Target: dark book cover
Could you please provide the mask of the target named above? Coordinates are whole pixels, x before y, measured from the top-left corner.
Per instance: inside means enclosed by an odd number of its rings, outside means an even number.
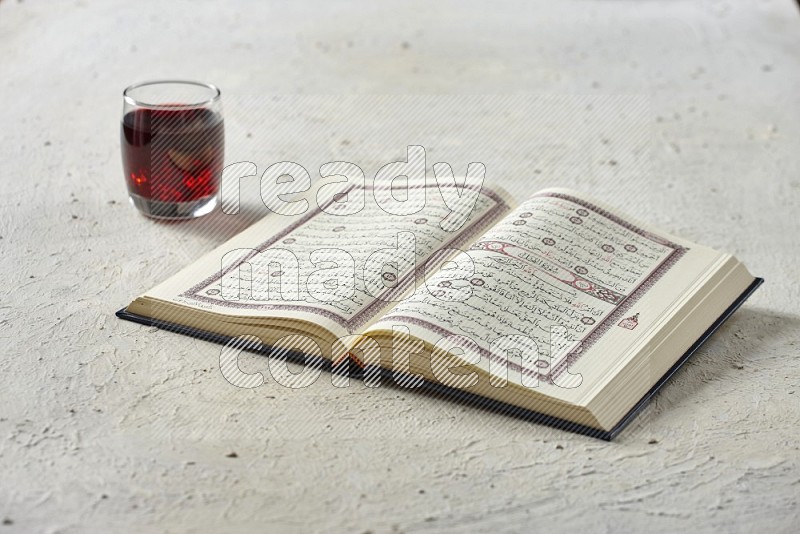
[[[757,277],[752,283],[715,321],[617,424],[608,432],[518,407],[461,390],[448,387],[441,384],[425,381],[421,388],[431,393],[445,396],[473,407],[489,410],[507,415],[608,441],[613,440],[647,405],[652,398],[685,363],[721,326],[752,294],[765,280]],[[235,338],[153,319],[131,313],[124,308],[115,313],[119,318],[145,325],[151,326],[204,340],[226,345]],[[347,361],[347,369],[335,368],[332,362],[326,359],[318,361],[308,361],[305,354],[291,353],[286,356],[292,360],[320,367],[332,372],[346,372],[352,377],[364,376],[365,371],[351,360]],[[388,369],[378,368],[378,372],[393,384],[394,372]],[[256,349],[245,349],[253,352],[269,354],[271,347],[263,346]]]

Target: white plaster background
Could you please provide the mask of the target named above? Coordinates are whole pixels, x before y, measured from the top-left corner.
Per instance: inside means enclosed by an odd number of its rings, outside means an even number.
[[[0,303],[0,524],[0,532],[152,532],[317,531],[427,532],[563,530],[568,531],[791,531],[798,518],[800,393],[798,353],[800,142],[800,15],[790,0],[739,2],[649,1],[510,2],[501,7],[482,2],[305,3],[302,8],[262,2],[0,1],[0,246],[4,289]],[[524,146],[525,133],[544,139],[543,128],[496,113],[471,112],[423,135],[433,158],[461,166],[474,154],[482,138],[493,151],[505,135],[513,143],[487,174],[521,196],[547,185],[565,185],[591,192],[675,233],[736,254],[767,283],[687,365],[635,423],[612,445],[395,388],[332,388],[326,378],[308,390],[292,391],[271,384],[249,391],[234,388],[218,373],[218,346],[116,320],[113,311],[253,220],[256,213],[223,223],[151,224],[127,205],[119,160],[118,127],[122,87],[137,80],[175,77],[213,81],[230,97],[228,126],[229,155],[256,153],[260,164],[291,158],[313,168],[333,158],[352,158],[369,172],[403,154],[411,129],[368,138],[336,123],[330,115],[288,111],[278,131],[260,121],[246,138],[247,118],[236,112],[239,95],[290,95],[428,94],[633,95],[640,130],[617,129],[597,145],[602,128],[579,130],[593,147],[578,165]],[[248,370],[264,370],[264,360],[247,356],[241,365]],[[479,133],[465,134],[458,119]]]

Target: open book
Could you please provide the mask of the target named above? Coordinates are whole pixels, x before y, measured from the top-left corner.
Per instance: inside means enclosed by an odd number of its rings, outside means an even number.
[[[118,316],[243,347],[268,351],[275,357],[303,354],[311,377],[315,360],[328,362],[336,386],[353,363],[364,369],[368,387],[391,381],[403,387],[429,386],[465,399],[478,400],[550,423],[611,440],[649,397],[760,283],[734,257],[653,229],[573,190],[545,189],[518,204],[499,188],[459,189],[457,196],[435,184],[425,187],[425,208],[408,215],[389,214],[378,205],[375,186],[326,197],[320,190],[299,203],[296,216],[271,214],[132,302]]]

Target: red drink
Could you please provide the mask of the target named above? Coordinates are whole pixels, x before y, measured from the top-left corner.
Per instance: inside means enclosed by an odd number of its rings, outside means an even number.
[[[202,108],[182,109],[178,105],[157,109],[140,108],[123,115],[121,139],[123,165],[129,192],[134,205],[146,215],[159,218],[184,218],[197,215],[196,210],[202,206],[210,206],[208,212],[214,207],[224,160],[224,123],[221,115],[212,109]]]

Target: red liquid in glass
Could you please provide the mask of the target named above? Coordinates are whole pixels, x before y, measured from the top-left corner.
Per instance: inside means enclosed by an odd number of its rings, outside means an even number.
[[[121,139],[123,166],[129,190],[135,201],[150,202],[152,215],[158,216],[159,206],[198,201],[217,194],[224,158],[224,126],[222,117],[217,113],[208,109],[162,110],[139,109],[128,113],[123,117]]]

